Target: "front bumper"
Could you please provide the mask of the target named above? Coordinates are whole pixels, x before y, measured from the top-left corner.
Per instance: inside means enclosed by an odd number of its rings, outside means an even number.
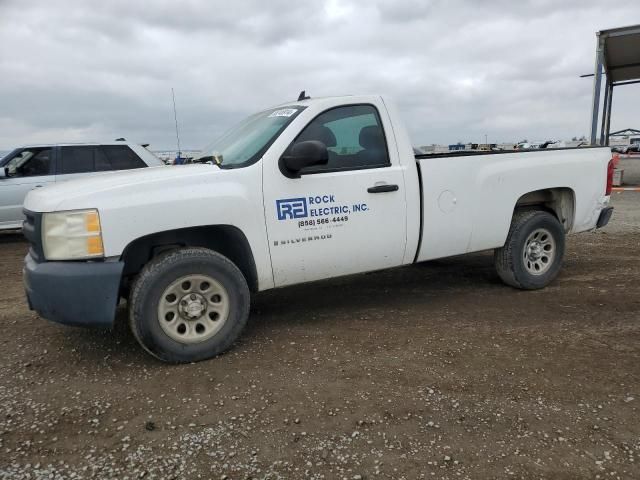
[[[67,325],[105,327],[112,327],[119,298],[119,289],[124,263],[119,261],[93,262],[47,262],[37,263],[30,253],[26,256],[23,277],[29,308],[48,320]]]

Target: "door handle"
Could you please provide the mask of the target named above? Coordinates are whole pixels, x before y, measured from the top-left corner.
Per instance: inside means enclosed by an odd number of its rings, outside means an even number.
[[[370,193],[381,193],[397,191],[399,190],[399,186],[394,184],[384,184],[382,185],[378,185],[371,187],[370,187],[366,190]]]

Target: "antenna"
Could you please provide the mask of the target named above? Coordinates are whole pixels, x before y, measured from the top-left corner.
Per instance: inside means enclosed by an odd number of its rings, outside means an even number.
[[[174,116],[175,123],[176,133],[178,152],[178,157],[181,157],[181,152],[179,135],[176,108],[174,89],[172,87],[171,89],[173,102]]]
[[[298,100],[299,101],[310,99],[310,96],[307,96],[305,90],[302,90],[299,95]]]

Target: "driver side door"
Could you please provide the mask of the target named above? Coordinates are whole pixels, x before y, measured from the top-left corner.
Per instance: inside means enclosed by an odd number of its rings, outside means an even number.
[[[329,161],[325,164],[303,168],[295,179],[286,175],[279,169],[276,158],[269,159],[263,171],[263,190],[267,231],[275,285],[280,286],[393,267],[402,264],[406,245],[406,210],[403,172],[396,149],[391,147],[387,135],[392,135],[392,129],[384,104],[343,105],[325,110],[310,122],[295,139],[294,143],[305,141],[321,142],[328,150]]]
[[[22,211],[25,198],[29,191],[35,188],[39,188],[55,181],[55,175],[56,147],[36,147],[21,149],[7,160],[2,168],[6,168],[7,176],[0,178],[0,229],[20,228],[24,219]]]

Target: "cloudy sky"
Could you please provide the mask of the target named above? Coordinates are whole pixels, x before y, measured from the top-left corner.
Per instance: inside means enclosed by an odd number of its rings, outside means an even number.
[[[150,142],[155,150],[176,148],[170,88],[175,89],[183,148],[200,148],[247,114],[295,98],[303,88],[312,96],[377,93],[393,96],[403,113],[415,145],[483,140],[486,133],[490,141],[541,140],[588,135],[592,80],[578,77],[593,70],[596,30],[640,23],[640,1],[587,0],[267,0],[165,0],[147,1],[123,0],[0,0],[0,151],[25,143],[110,140],[122,136],[137,142]],[[626,86],[615,91],[612,128],[640,127],[640,86]]]

